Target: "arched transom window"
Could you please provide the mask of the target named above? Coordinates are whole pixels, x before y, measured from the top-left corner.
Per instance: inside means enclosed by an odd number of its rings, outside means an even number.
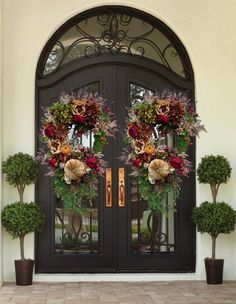
[[[144,14],[142,16],[135,10],[127,8],[122,8],[102,8],[95,11],[89,11],[70,20],[66,27],[55,34],[55,40],[51,41],[47,46],[48,55],[44,59],[45,61],[40,72],[41,78],[46,78],[53,74],[63,66],[76,59],[87,57],[94,57],[103,54],[110,54],[115,55],[120,54],[144,57],[153,60],[184,79],[189,79],[191,74],[186,63],[187,57],[180,44],[177,38],[172,32],[168,32],[161,22]]]

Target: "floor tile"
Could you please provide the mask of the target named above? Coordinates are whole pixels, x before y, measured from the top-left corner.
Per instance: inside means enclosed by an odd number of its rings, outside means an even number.
[[[35,283],[31,286],[17,286],[12,283],[5,284],[0,289],[0,304],[135,304],[212,304],[236,304],[236,281],[225,281],[223,285],[208,285],[203,281],[177,281],[175,282],[104,282],[64,283]]]

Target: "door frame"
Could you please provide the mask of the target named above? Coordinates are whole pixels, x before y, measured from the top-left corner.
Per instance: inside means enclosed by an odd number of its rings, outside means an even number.
[[[86,69],[90,67],[100,67],[104,64],[112,65],[117,64],[117,65],[122,64],[126,66],[130,66],[140,68],[166,79],[173,83],[178,87],[191,91],[192,100],[194,100],[194,86],[192,82],[193,81],[185,80],[178,75],[171,72],[153,60],[137,57],[130,57],[126,55],[109,55],[105,54],[98,57],[79,59],[65,65],[54,75],[45,79],[40,79],[36,81],[36,123],[35,127],[38,131],[39,119],[38,111],[39,103],[39,94],[40,90],[49,87],[58,82],[65,77]],[[155,270],[149,269],[144,272],[193,272],[195,269],[196,241],[195,227],[192,224],[192,240],[193,256],[192,267],[187,269],[165,269]],[[55,273],[55,270],[50,270],[43,268],[38,265],[39,236],[36,236],[35,249],[36,268],[36,273]],[[107,273],[122,272],[130,273],[128,272],[140,272],[140,270],[134,270],[136,269],[115,271],[112,269],[97,269],[93,272]],[[195,141],[193,146],[191,149],[191,154],[194,165],[195,163]],[[196,185],[194,184],[192,203],[190,206],[192,208],[195,203],[195,191]],[[61,271],[58,269],[59,273],[78,272],[70,269]],[[36,154],[38,150],[38,134],[36,134],[35,143],[36,141]],[[38,190],[36,186],[35,197],[35,201],[37,201],[38,194]],[[85,273],[89,271],[86,269],[80,271],[80,273]],[[46,214],[47,217],[50,221],[50,214]]]

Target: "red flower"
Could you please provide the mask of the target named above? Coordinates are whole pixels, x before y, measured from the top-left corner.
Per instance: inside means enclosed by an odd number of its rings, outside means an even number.
[[[178,169],[180,170],[182,166],[183,162],[183,159],[179,157],[172,157],[170,160],[170,164],[173,168]]]
[[[50,124],[46,126],[44,130],[44,134],[48,137],[50,138],[55,136],[55,127],[51,124]]]
[[[129,135],[134,138],[136,138],[139,134],[139,129],[138,125],[134,125],[130,127],[128,131]]]
[[[87,166],[90,168],[96,169],[98,166],[98,159],[94,157],[87,157],[85,161]]]
[[[133,162],[133,163],[136,167],[140,167],[141,161],[140,159],[135,159]]]
[[[58,161],[55,159],[50,159],[49,161],[49,165],[54,168],[58,166]]]
[[[157,115],[157,122],[163,124],[167,124],[169,121],[169,117],[165,115]]]
[[[74,121],[80,124],[83,124],[85,121],[85,117],[82,115],[78,114],[73,116]]]

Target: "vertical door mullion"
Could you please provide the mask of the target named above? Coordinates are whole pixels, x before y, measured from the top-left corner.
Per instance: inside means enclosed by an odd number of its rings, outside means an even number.
[[[129,233],[128,232],[129,219],[128,218],[130,214],[129,210],[130,206],[130,187],[128,186],[128,182],[130,178],[128,175],[127,168],[124,164],[118,157],[121,156],[123,145],[124,147],[125,126],[127,114],[128,100],[128,89],[126,76],[124,73],[124,68],[120,65],[116,65],[116,102],[117,108],[116,112],[119,123],[120,132],[119,132],[117,140],[117,172],[120,167],[125,167],[125,207],[118,207],[118,201],[117,204],[117,259],[117,269],[120,270],[120,266],[127,256],[128,252]],[[118,179],[117,182],[117,200],[119,197],[119,190]]]

